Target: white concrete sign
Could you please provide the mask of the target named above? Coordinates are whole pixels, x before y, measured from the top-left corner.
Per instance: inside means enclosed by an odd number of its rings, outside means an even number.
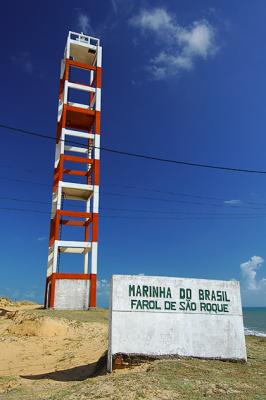
[[[159,356],[181,356],[224,359],[246,360],[246,352],[239,282],[197,279],[144,276],[114,275],[111,280],[109,342],[108,357],[108,370],[112,371],[112,360],[116,354]]]

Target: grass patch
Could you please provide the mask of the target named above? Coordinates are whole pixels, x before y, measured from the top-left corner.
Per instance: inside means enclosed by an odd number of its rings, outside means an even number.
[[[101,309],[80,311],[70,310],[55,310],[45,309],[39,308],[41,309],[27,310],[26,313],[35,315],[40,316],[47,316],[51,318],[62,318],[73,321],[84,322],[96,322],[108,324],[109,312],[107,309]]]
[[[152,400],[156,398],[161,400],[166,399],[198,400],[202,399],[253,400],[266,400],[266,365],[265,361],[266,349],[266,340],[254,337],[247,337],[248,353],[252,352],[253,356],[247,363],[233,362],[226,362],[215,360],[185,359],[171,360],[161,360],[149,363],[139,368],[132,368],[127,371],[113,373],[87,380],[81,383],[73,389],[64,392],[64,398],[60,392],[48,398],[50,400],[59,400],[64,399],[68,400],[89,399],[93,400],[100,399],[110,399],[121,400],[125,398],[137,400],[145,399]]]
[[[37,380],[30,382],[17,377],[6,377],[0,378],[0,387],[5,388],[5,392],[0,392],[0,400],[88,400],[125,400],[152,400],[156,399],[163,400],[200,400],[204,399],[215,400],[225,399],[230,400],[266,400],[266,338],[252,337],[246,337],[248,357],[247,363],[217,361],[219,360],[183,359],[158,360],[146,363],[136,367],[90,378],[80,382],[76,380],[64,381],[58,381],[50,379]],[[54,318],[62,318],[79,323],[88,322],[96,322],[108,325],[108,309],[99,309],[91,311],[66,311],[38,309],[24,311],[32,315],[47,316]],[[66,339],[66,348],[73,346],[73,354],[75,354],[75,339]],[[70,355],[64,355],[61,361],[69,360],[72,356],[72,350]],[[70,362],[66,369],[71,369]],[[11,380],[13,388],[9,388]]]

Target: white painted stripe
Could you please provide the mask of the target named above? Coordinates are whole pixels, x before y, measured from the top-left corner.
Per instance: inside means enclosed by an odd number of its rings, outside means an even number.
[[[65,135],[73,136],[74,137],[78,137],[86,139],[94,139],[94,137],[95,135],[91,133],[87,133],[79,131],[76,131],[68,129],[63,128],[64,130]]]
[[[99,46],[97,48],[97,67],[102,67],[102,48],[103,47]]]
[[[61,247],[60,249],[60,253],[75,254],[84,254],[84,255],[90,252],[91,250],[90,248],[82,249],[84,248],[79,248],[65,247]]]
[[[58,197],[58,192],[57,190],[54,194],[53,192],[52,199],[52,204],[51,215],[51,219],[53,219],[55,215],[57,209]]]
[[[68,182],[60,181],[59,183],[59,187],[62,188],[67,187],[65,188],[70,188],[77,189],[93,191],[95,186],[91,185],[83,184]]]
[[[57,271],[57,263],[58,253],[58,249],[57,245],[54,245],[53,258],[53,273],[56,273]]]
[[[91,242],[77,241],[56,240],[55,243],[56,246],[61,247],[65,247],[82,248],[91,248]]]
[[[88,253],[85,253],[84,255],[84,259],[83,270],[84,274],[88,274]]]
[[[54,249],[52,245],[51,247],[49,247],[48,262],[50,265],[53,259],[53,257]]]
[[[64,87],[63,98],[63,103],[66,104],[67,104],[68,98],[68,81],[65,81]]]
[[[99,160],[100,158],[100,136],[101,135],[97,134],[95,136],[95,146],[94,153],[95,159]]]
[[[81,153],[88,153],[88,149],[84,148],[77,147],[73,146],[65,146],[65,150],[68,151],[76,152]]]
[[[56,143],[55,150],[55,157],[54,168],[57,168],[59,162],[60,156],[60,141],[57,145]]]
[[[59,183],[57,193],[57,207],[55,208],[60,209],[61,209],[62,193],[62,188],[60,184],[61,183],[59,180]]]
[[[94,71],[91,70],[90,73],[90,84],[92,84],[94,77]]]
[[[47,276],[48,278],[51,274],[52,276],[53,268],[52,270],[52,265],[49,265],[47,269]]]
[[[60,141],[59,140],[60,155],[63,154],[64,154],[64,146],[65,148],[64,144],[65,146],[64,138],[63,134]]]
[[[60,75],[60,79],[63,79],[64,74],[65,70],[65,61],[63,58],[61,61]]]
[[[98,213],[99,209],[99,188],[96,192],[96,190],[94,190],[93,197],[93,213]]]
[[[96,100],[96,96],[95,93],[90,103],[90,107],[93,109],[95,105]]]
[[[101,111],[101,90],[102,89],[98,88],[96,90],[96,111]]]
[[[91,263],[91,273],[93,274],[97,274],[97,263],[98,247],[98,242],[92,242],[92,246]]]
[[[80,84],[68,81],[65,81],[68,88],[71,88],[84,91],[89,92],[95,93],[96,91],[96,89],[90,86]]]
[[[68,38],[66,48],[66,58],[69,59],[70,55],[70,41]]]
[[[87,109],[88,109],[89,111],[90,107],[89,105],[85,105],[81,103],[68,102],[67,104],[71,106],[80,108]]]
[[[63,103],[60,99],[58,105],[58,112],[57,121],[59,122],[61,118],[63,109]]]

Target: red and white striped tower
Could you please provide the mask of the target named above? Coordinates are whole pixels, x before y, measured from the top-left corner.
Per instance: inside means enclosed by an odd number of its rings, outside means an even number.
[[[101,80],[102,52],[99,39],[73,32],[69,32],[63,60],[61,65],[60,86],[57,129],[52,205],[45,299],[45,307],[57,309],[87,309],[96,307],[97,262],[98,240],[99,181],[100,145]],[[79,273],[69,273],[59,272],[58,265],[60,253],[78,253],[84,255],[84,264]],[[63,236],[69,226],[84,227],[84,241],[64,240]],[[76,211],[79,206],[80,211]]]

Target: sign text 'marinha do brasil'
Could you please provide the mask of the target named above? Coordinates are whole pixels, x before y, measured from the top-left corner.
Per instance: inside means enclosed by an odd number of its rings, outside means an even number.
[[[174,290],[169,287],[138,285],[129,284],[128,288],[128,292],[130,299],[130,306],[131,310],[150,310],[173,311],[200,312],[229,313],[228,307],[230,300],[226,291],[224,290],[216,290],[198,289],[196,295],[193,296],[191,288],[179,288],[174,294]],[[179,301],[175,300],[179,295]]]

